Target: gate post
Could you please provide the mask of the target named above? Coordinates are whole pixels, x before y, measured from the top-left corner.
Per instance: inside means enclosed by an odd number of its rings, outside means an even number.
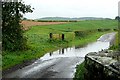
[[[64,34],[62,34],[62,40],[64,40]]]
[[[51,40],[52,38],[52,33],[49,34],[50,38]]]

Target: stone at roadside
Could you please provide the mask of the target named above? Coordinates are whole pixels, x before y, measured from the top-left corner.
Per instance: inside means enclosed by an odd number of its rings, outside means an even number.
[[[86,70],[85,77],[86,80],[120,80],[120,56],[119,52],[114,52],[111,50],[104,50],[97,53],[95,52],[92,52],[86,55],[85,58],[85,66]]]

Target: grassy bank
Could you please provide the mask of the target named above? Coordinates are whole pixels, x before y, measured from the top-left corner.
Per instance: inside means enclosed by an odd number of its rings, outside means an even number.
[[[76,72],[74,80],[84,80],[85,67],[84,66],[85,62],[84,62],[79,65],[77,65],[77,71],[76,69],[77,74]]]
[[[29,29],[31,30],[26,31],[24,35],[28,38],[27,40],[28,47],[29,49],[25,51],[17,51],[15,52],[3,51],[3,69],[7,69],[15,65],[22,63],[27,60],[37,59],[38,58],[44,55],[45,53],[53,51],[63,47],[67,47],[77,45],[83,45],[94,41],[102,35],[103,34],[108,32],[97,32],[89,34],[84,37],[75,37],[74,31],[79,30],[89,30],[101,28],[112,28],[110,29],[116,28],[115,26],[117,25],[117,21],[111,20],[98,20],[96,21],[87,21],[75,22],[64,24],[54,25],[38,26],[34,26]],[[50,41],[49,38],[49,33],[51,33],[51,32],[55,34],[65,34],[65,39],[64,41],[60,40],[54,40]]]
[[[116,35],[115,43],[113,44],[114,45],[109,48],[110,50],[114,50],[117,51],[118,49],[118,32]]]

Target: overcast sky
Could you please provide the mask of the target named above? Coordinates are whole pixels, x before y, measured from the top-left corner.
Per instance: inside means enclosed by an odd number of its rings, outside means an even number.
[[[28,13],[23,16],[30,19],[35,19],[45,17],[72,17],[70,18],[75,17],[97,17],[112,18],[116,18],[114,17],[118,15],[118,3],[120,0],[22,0],[26,3],[24,4],[28,4],[35,8],[34,12],[32,13]]]

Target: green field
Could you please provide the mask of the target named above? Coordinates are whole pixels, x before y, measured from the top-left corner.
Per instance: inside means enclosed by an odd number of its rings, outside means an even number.
[[[64,30],[64,32],[68,31],[81,30],[91,29],[104,28],[117,28],[117,21],[113,20],[93,20],[89,21],[90,20],[87,21],[73,22],[65,24],[55,25],[50,26],[52,25],[42,26],[39,27],[43,27],[50,30],[51,29],[52,30],[56,30],[54,31],[58,30],[63,32]],[[42,30],[41,34],[43,32]]]
[[[99,32],[97,31],[87,35],[84,37],[75,37],[75,35],[74,31],[80,31],[93,30],[102,29],[100,28],[107,29],[111,29],[112,32],[113,30],[113,29],[117,28],[117,21],[113,20],[96,20],[91,21],[87,21],[73,22],[72,22],[64,24],[50,25],[38,26],[34,26],[29,29],[31,30],[25,31],[24,35],[26,36],[28,41],[27,40],[28,50],[24,51],[8,52],[10,51],[3,51],[3,69],[7,69],[18,64],[22,63],[27,60],[37,59],[38,58],[44,55],[45,53],[53,51],[63,47],[67,47],[77,45],[84,45],[91,42],[95,41],[98,38],[103,34],[108,33],[106,32]],[[64,41],[57,39],[59,40],[52,40],[50,41],[49,37],[49,33],[51,33],[51,32],[55,34],[65,34],[65,39]]]

